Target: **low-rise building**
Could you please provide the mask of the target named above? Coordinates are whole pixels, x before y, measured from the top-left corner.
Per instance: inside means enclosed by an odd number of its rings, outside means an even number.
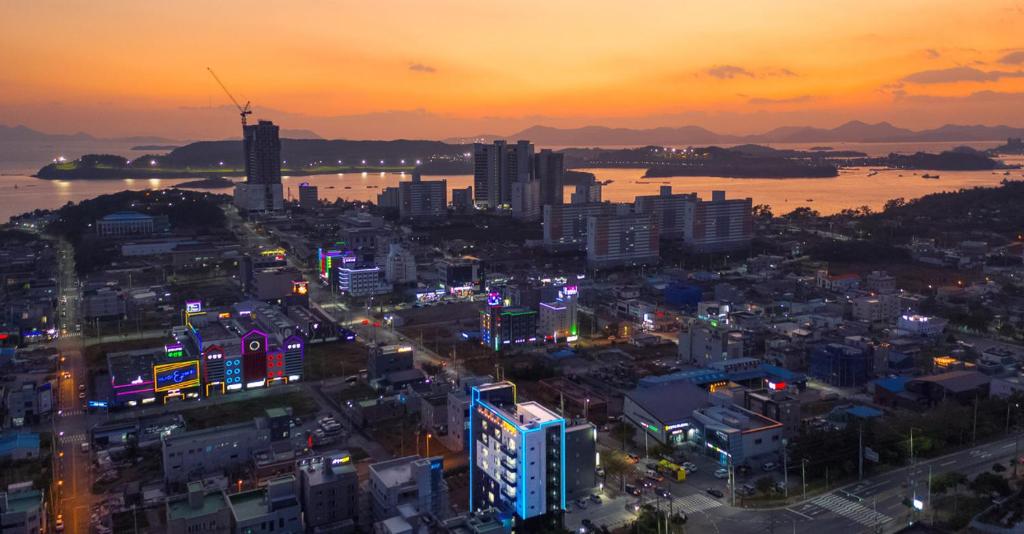
[[[164,479],[169,483],[178,483],[201,478],[214,473],[224,473],[241,467],[251,462],[254,452],[262,448],[268,447],[271,441],[271,430],[265,418],[260,417],[248,422],[190,431],[162,437],[162,452]]]
[[[448,516],[448,486],[443,477],[443,456],[425,458],[418,456],[408,456],[369,465],[369,485],[373,522],[383,521],[398,514],[398,508],[403,505],[412,505],[421,513],[430,513],[441,520]]]
[[[45,520],[44,499],[43,494],[40,490],[34,489],[32,482],[22,482],[9,485],[6,491],[0,493],[0,531],[4,534],[40,534],[44,532]]]
[[[347,451],[339,451],[312,458],[300,460],[297,465],[300,489],[299,494],[306,528],[315,532],[354,532],[358,506],[358,476],[350,455]]]
[[[172,534],[226,534],[231,532],[231,516],[227,498],[223,490],[217,489],[206,489],[202,482],[196,481],[188,483],[186,494],[169,498],[166,503],[167,533]]]
[[[286,475],[270,479],[264,487],[229,495],[228,501],[232,516],[233,532],[237,534],[249,534],[259,532],[271,532],[287,534],[300,534],[304,532],[301,509],[296,490],[296,480],[294,475]]]

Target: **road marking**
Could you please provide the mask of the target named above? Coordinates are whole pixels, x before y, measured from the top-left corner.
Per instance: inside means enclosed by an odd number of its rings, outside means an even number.
[[[857,523],[867,526],[874,526],[883,524],[892,520],[893,518],[887,515],[875,511],[861,503],[852,501],[833,493],[821,496],[812,500],[811,503]]]
[[[1014,443],[1006,443],[1008,444],[1004,444],[1001,448],[1008,448],[1015,445]]]
[[[674,497],[672,500],[672,510],[681,510],[689,515],[709,509],[722,506],[722,502],[711,498],[702,494],[693,494],[686,497]]]
[[[60,437],[60,442],[63,444],[71,444],[88,441],[88,435],[85,433],[76,433],[78,434],[65,435]]]
[[[797,511],[791,508],[787,508],[785,509],[797,515],[805,518],[809,520],[813,520],[814,518],[813,517],[803,513]]]
[[[955,460],[951,460],[949,461],[940,463],[939,465],[944,467],[947,466],[952,465],[957,463],[957,461]]]

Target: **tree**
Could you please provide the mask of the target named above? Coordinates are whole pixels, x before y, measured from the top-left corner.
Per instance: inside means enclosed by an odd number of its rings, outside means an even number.
[[[602,455],[601,459],[606,478],[618,477],[620,480],[620,489],[624,489],[626,475],[634,470],[631,463],[626,458],[624,454],[618,451],[611,450]]]
[[[970,482],[969,486],[971,490],[980,497],[988,497],[994,492],[1004,496],[1009,494],[1011,491],[1008,481],[1002,476],[989,472],[985,472],[976,476],[974,480]]]
[[[770,219],[774,216],[770,205],[764,204],[757,204],[752,207],[752,214],[755,219]]]
[[[635,433],[634,428],[624,421],[620,421],[612,427],[610,433],[616,440],[622,442],[624,450],[626,443],[632,444]]]
[[[967,483],[967,476],[960,472],[952,471],[932,477],[932,492],[938,494],[944,494],[951,489],[955,491],[958,486]]]

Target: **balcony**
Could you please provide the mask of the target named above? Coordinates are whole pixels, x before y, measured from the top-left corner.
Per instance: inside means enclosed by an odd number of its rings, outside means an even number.
[[[501,448],[502,451],[508,458],[515,459],[518,457],[517,450],[503,445]]]
[[[507,472],[503,472],[500,478],[506,483],[514,487],[516,486],[516,479],[514,473],[510,474]]]
[[[506,469],[513,472],[517,471],[517,466],[514,460],[507,457],[503,457],[501,461],[501,465]]]

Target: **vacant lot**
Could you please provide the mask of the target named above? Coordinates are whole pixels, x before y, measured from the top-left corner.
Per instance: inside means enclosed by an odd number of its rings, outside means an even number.
[[[318,407],[315,401],[304,393],[296,391],[278,395],[256,397],[228,403],[214,404],[179,412],[185,419],[187,429],[194,430],[249,421],[258,416],[265,415],[266,410],[272,408],[291,408],[294,416],[305,418],[317,412]]]
[[[353,342],[332,342],[327,343],[307,345],[304,364],[305,380],[314,381],[334,377],[351,375],[367,367],[368,348],[363,345]]]

